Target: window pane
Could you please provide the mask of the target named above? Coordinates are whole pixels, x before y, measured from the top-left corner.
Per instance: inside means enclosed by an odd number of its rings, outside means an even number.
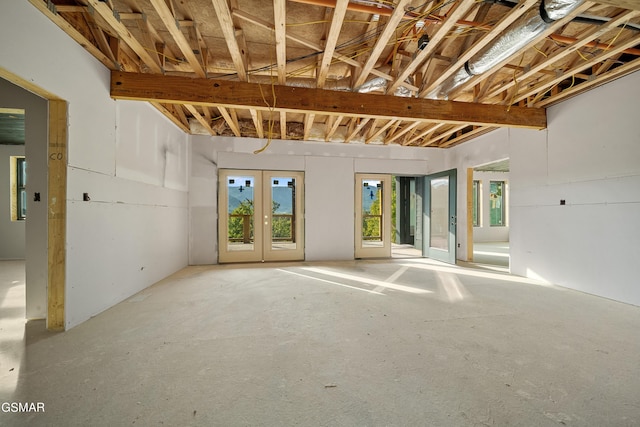
[[[271,205],[272,211],[271,232],[272,250],[291,250],[296,249],[295,228],[295,198],[296,180],[292,177],[273,177],[271,180]]]
[[[431,197],[430,201],[431,205],[430,226],[430,247],[445,250],[449,250],[449,177],[444,177],[431,180]]]
[[[250,251],[254,249],[254,176],[228,176],[227,189],[228,199],[227,203],[228,221],[228,234],[227,243],[229,251]]]
[[[480,225],[480,181],[474,179],[473,183],[472,194],[473,199],[472,204],[473,226],[478,228]]]
[[[363,247],[383,247],[382,222],[383,214],[382,210],[383,202],[383,182],[379,180],[365,180],[362,184],[362,243]]]
[[[505,220],[504,216],[505,212],[504,199],[504,181],[490,181],[490,226],[505,226]]]

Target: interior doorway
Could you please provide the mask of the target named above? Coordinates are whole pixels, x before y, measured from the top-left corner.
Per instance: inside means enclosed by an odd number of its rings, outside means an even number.
[[[270,171],[221,169],[219,173],[219,263],[274,261],[292,261],[304,259],[304,173],[296,171]]]
[[[468,201],[469,211],[467,229],[469,246],[467,255],[470,261],[477,265],[499,270],[509,271],[510,265],[509,220],[509,158],[470,168],[467,175]]]
[[[422,208],[421,181],[422,177],[410,176],[393,176],[394,186],[392,212],[393,217],[392,226],[393,230],[392,251],[392,258],[417,258],[422,257],[422,250],[421,241],[422,231],[421,227],[422,221]]]

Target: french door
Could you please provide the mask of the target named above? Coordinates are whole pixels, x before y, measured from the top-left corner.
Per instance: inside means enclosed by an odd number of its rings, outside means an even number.
[[[219,263],[239,262],[304,260],[304,218],[303,207],[304,172],[242,170],[220,169],[219,174],[219,201],[218,205],[219,217]]]
[[[435,259],[452,264],[456,264],[456,223],[457,219],[456,202],[456,169],[425,176],[424,178],[423,219],[424,232],[423,247],[423,256]]]
[[[387,258],[391,256],[391,176],[376,174],[356,174],[355,203],[355,258]]]

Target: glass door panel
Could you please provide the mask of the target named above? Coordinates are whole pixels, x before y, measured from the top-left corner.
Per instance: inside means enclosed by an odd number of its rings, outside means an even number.
[[[241,261],[260,261],[262,257],[261,243],[262,227],[256,227],[256,219],[260,217],[262,209],[262,194],[260,190],[262,178],[260,171],[246,171],[220,170],[219,217],[219,254],[220,262]]]
[[[304,260],[302,203],[303,199],[303,184],[304,176],[303,172],[282,172],[264,171],[265,193],[264,197],[265,203],[264,211],[265,241],[265,247],[264,260]]]
[[[380,257],[391,257],[391,179],[390,175],[356,174],[356,219],[355,258]]]
[[[424,235],[423,246],[423,256],[436,259],[453,264],[456,262],[456,216],[456,169],[447,171],[424,177],[423,218]]]
[[[446,251],[449,249],[449,241],[448,237],[449,229],[449,177],[431,179],[431,206],[430,229],[430,247]]]

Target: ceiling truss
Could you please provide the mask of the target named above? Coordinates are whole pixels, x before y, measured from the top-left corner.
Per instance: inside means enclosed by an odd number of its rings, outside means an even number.
[[[193,0],[178,2],[170,0],[28,0],[112,71],[112,97],[147,101],[186,132],[214,135],[425,147],[451,147],[499,127],[525,127],[538,129],[546,127],[545,108],[565,99],[640,69],[640,4],[634,0],[582,1],[565,17],[554,22],[511,55],[491,64],[488,70],[453,88],[444,99],[425,99],[437,88],[456,75],[470,59],[500,40],[501,35],[540,8],[540,0],[475,0],[427,1],[407,0],[360,2],[344,0]]]

